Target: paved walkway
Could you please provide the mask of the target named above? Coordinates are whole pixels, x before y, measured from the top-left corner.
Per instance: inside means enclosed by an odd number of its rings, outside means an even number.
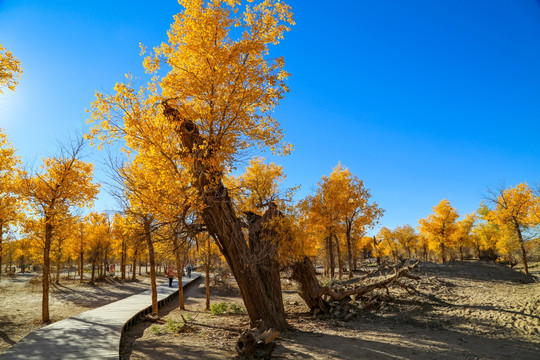
[[[121,336],[124,329],[137,315],[150,312],[151,306],[151,289],[143,292],[106,305],[57,322],[32,332],[5,352],[0,355],[0,360],[30,359],[34,360],[95,359],[119,359],[119,352]],[[178,283],[175,279],[172,289],[166,284],[158,285],[158,301],[160,305],[164,303],[178,291]],[[183,278],[182,283],[184,287],[199,277],[199,273],[192,273],[192,278]]]

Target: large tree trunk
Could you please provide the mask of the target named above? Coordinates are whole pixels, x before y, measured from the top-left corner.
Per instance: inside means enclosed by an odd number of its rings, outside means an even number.
[[[134,256],[132,264],[132,281],[135,281],[136,279],[136,269],[137,271],[136,264],[136,257]]]
[[[50,249],[52,240],[52,236],[53,226],[50,222],[50,218],[46,215],[45,222],[45,235],[44,254],[44,258],[42,278],[42,321],[46,323],[50,323],[49,308],[49,286],[50,264]]]
[[[204,194],[206,206],[202,212],[202,216],[208,229],[218,244],[237,281],[252,327],[257,327],[259,319],[263,321],[265,328],[284,329],[288,327],[285,317],[280,280],[280,268],[276,258],[277,254],[277,243],[268,237],[268,232],[262,226],[277,214],[277,209],[272,207],[262,216],[254,214],[248,214],[249,247],[246,241],[241,225],[240,219],[236,216],[231,200],[225,187],[220,182],[217,186]]]
[[[294,264],[292,268],[292,279],[298,282],[300,286],[300,288],[298,292],[300,296],[312,311],[318,311],[327,312],[328,308],[328,305],[320,295],[321,287],[316,276],[315,268],[310,259],[306,256],[303,260]]]
[[[145,240],[147,244],[148,250],[148,259],[150,263],[151,292],[152,306],[152,314],[158,315],[157,290],[156,279],[155,256],[154,248],[151,235],[150,226],[150,222],[148,219],[144,219]]]
[[[171,122],[177,125],[177,130],[181,138],[183,150],[189,153],[192,157],[191,168],[194,186],[198,192],[204,204],[201,215],[210,235],[214,238],[234,275],[240,290],[252,326],[256,327],[261,320],[265,328],[271,327],[280,331],[288,327],[285,316],[280,281],[279,264],[276,259],[277,251],[277,239],[271,239],[272,232],[262,228],[264,223],[277,214],[277,209],[272,207],[261,217],[249,216],[248,234],[249,246],[242,228],[242,223],[235,211],[227,189],[221,181],[222,174],[212,167],[210,159],[212,155],[212,149],[204,149],[205,140],[199,133],[197,125],[188,120],[183,120],[177,110],[169,106],[167,102],[163,102],[164,112]]]
[[[440,247],[441,249],[441,259],[443,264],[446,263],[445,250],[445,246],[444,242],[441,241]]]

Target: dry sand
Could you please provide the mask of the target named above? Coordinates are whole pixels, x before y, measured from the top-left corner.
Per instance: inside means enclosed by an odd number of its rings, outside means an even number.
[[[533,282],[521,272],[497,265],[477,262],[456,262],[447,264],[422,263],[416,272],[423,278],[417,285],[418,294],[411,295],[400,289],[391,289],[391,298],[378,308],[367,311],[347,322],[340,321],[330,318],[312,317],[291,284],[286,286],[284,297],[289,323],[293,329],[280,335],[274,355],[277,359],[533,359],[540,360],[540,282]],[[204,310],[205,304],[204,282],[200,281],[186,291],[186,311],[179,311],[175,300],[160,312],[166,322],[162,324],[139,323],[126,332],[122,344],[122,358],[143,359],[229,359],[235,356],[234,347],[239,331],[248,327],[248,316],[233,314],[215,316]],[[41,283],[33,274],[18,274],[13,278],[3,277],[0,283],[0,354],[27,334],[41,326]],[[136,282],[111,280],[93,285],[87,283],[79,284],[77,280],[63,280],[61,286],[53,286],[51,290],[51,319],[56,321],[148,289],[148,278],[144,277]],[[212,302],[242,303],[236,287],[232,282],[212,288]],[[194,325],[179,333],[171,330],[167,323],[181,324],[181,314],[197,323],[211,326]],[[531,267],[538,275],[540,263]]]
[[[418,294],[411,295],[400,289],[391,289],[391,299],[378,308],[367,311],[347,322],[326,318],[313,318],[294,290],[286,290],[284,296],[291,331],[280,334],[273,356],[278,359],[472,359],[540,359],[540,283],[515,270],[497,265],[477,262],[456,262],[447,264],[422,263],[417,272],[423,279],[417,284]],[[228,315],[214,316],[205,311],[204,283],[187,291],[186,311],[175,310],[176,302],[161,312],[165,320],[181,324],[181,314],[197,323],[223,328],[218,329],[195,325],[180,333],[172,332],[167,324],[140,323],[129,330],[123,340],[124,358],[139,359],[229,359],[235,357],[234,347],[238,334],[224,328],[243,329],[248,327],[247,315]],[[237,289],[213,289],[212,303],[231,302],[241,304]]]

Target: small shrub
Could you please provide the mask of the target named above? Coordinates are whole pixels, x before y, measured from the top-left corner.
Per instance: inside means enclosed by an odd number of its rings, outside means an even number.
[[[210,309],[211,314],[218,316],[226,313],[228,309],[228,304],[225,302],[221,302],[223,303],[217,303],[211,304]]]
[[[243,305],[235,303],[230,303],[229,308],[232,313],[237,314],[246,314],[247,311]]]
[[[151,332],[155,335],[159,335],[161,334],[161,330],[159,326],[157,324],[153,324],[155,325],[152,325],[150,331],[151,329]]]
[[[171,333],[176,333],[179,331],[180,327],[178,323],[174,320],[170,318],[167,321],[167,325]]]

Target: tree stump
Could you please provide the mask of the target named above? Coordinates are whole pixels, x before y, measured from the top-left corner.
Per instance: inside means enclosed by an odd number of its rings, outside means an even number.
[[[259,329],[255,328],[250,330],[246,330],[242,333],[237,341],[236,350],[240,358],[255,359],[271,359],[272,353],[276,345],[274,341],[279,334],[279,331],[272,329]]]

